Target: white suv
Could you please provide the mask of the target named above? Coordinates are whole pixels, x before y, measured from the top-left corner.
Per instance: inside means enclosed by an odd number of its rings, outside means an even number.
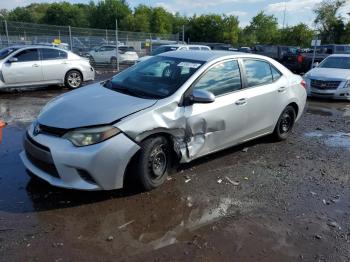
[[[114,45],[104,45],[99,47],[98,47],[89,52],[88,56],[91,64],[93,65],[100,64],[111,64],[114,69],[117,65],[118,58],[119,59],[119,63],[122,63],[127,64],[125,63],[131,64],[135,63],[138,59],[138,55],[135,50],[132,46],[119,46],[118,49],[118,56],[117,58],[116,51],[116,46]]]

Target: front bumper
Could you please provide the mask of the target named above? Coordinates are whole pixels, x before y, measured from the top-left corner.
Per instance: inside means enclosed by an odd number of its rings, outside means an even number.
[[[83,80],[86,81],[90,81],[95,79],[95,71],[93,67],[90,67],[90,68],[84,71],[83,72]]]
[[[31,125],[24,139],[25,150],[19,154],[25,166],[30,172],[54,186],[72,189],[87,190],[109,190],[123,188],[124,174],[130,160],[139,149],[138,145],[121,133],[101,143],[84,147],[76,147],[69,141],[63,138],[44,134],[40,134],[34,137],[33,135],[33,126]]]
[[[341,81],[341,82],[337,88],[333,89],[325,89],[313,88],[311,85],[311,80],[307,78],[305,78],[305,79],[307,86],[307,92],[308,96],[331,99],[344,100],[350,100],[350,88],[344,86],[346,85],[347,81]]]

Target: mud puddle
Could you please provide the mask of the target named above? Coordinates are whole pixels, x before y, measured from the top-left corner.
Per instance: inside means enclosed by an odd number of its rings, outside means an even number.
[[[321,139],[324,143],[326,146],[336,148],[344,148],[350,151],[350,133],[345,133],[339,132],[331,133],[315,131],[313,132],[308,132],[304,134],[306,137],[311,138]]]

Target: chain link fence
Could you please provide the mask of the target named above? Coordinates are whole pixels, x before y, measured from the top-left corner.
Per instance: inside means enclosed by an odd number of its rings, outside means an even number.
[[[118,39],[119,56],[118,54],[118,64],[123,64],[125,53],[136,52],[138,57],[147,55],[156,47],[163,44],[173,44],[179,42],[179,34],[165,34],[138,32],[133,32],[114,30],[86,28],[82,28],[67,26],[60,26],[41,24],[19,22],[0,20],[0,48],[16,45],[53,45],[70,50],[77,54],[90,58],[93,61],[93,65],[98,68],[112,68],[116,66],[112,62],[112,54],[113,46],[116,54],[115,47]],[[136,56],[132,56],[132,59],[127,60],[127,64],[132,64]],[[105,56],[105,59],[94,59],[95,54],[99,56]],[[108,49],[109,53],[105,50]]]

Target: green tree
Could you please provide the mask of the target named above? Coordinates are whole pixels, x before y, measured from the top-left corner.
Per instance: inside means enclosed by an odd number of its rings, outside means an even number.
[[[209,15],[194,16],[190,19],[189,24],[186,31],[186,35],[189,37],[191,42],[223,42],[224,40],[223,33],[222,28],[223,30],[223,21],[222,16],[215,14],[207,14]]]
[[[157,33],[165,34],[166,33],[172,33],[172,14],[168,12],[162,7],[157,7],[152,9],[151,19],[150,23],[151,29],[152,32]]]
[[[136,7],[134,11],[134,27],[135,31],[140,32],[149,32],[151,31],[151,27],[150,23],[152,14],[152,9],[149,7],[145,5],[140,5]]]
[[[118,20],[118,25],[121,30],[127,29],[125,27],[125,23],[122,23],[122,20],[129,16],[132,12],[125,0],[105,0],[103,1],[99,1],[96,6],[91,17],[91,25],[96,28],[109,29],[115,29],[115,21]]]
[[[350,44],[350,22],[348,22],[344,30],[344,32],[341,38],[341,42],[345,44]]]
[[[69,25],[77,27],[87,27],[88,21],[87,23],[87,18],[84,11],[82,7],[78,5],[73,5],[67,2],[64,2],[60,3],[52,3],[48,8],[43,18],[43,22],[47,24],[60,25]]]
[[[320,33],[321,39],[323,43],[339,43],[344,32],[344,28],[345,26],[343,21],[341,17],[337,14],[340,8],[345,4],[345,0],[323,0],[314,10],[316,17],[314,21]]]
[[[239,25],[239,21],[237,16],[224,16],[223,19],[223,37],[224,41],[229,43],[233,45],[237,45],[239,37],[240,30]]]
[[[248,35],[244,37],[250,41],[255,41],[255,43],[249,43],[252,44],[273,44],[277,42],[279,37],[279,34],[277,18],[273,15],[267,15],[262,11],[254,17],[253,17],[249,26],[245,28],[244,32]]]
[[[280,39],[279,44],[292,45],[302,47],[309,47],[312,39],[313,39],[315,33],[306,24],[300,23],[300,24],[290,27],[288,27],[284,29],[280,29]]]
[[[30,23],[36,22],[32,13],[28,8],[22,7],[18,7],[10,11],[6,17],[6,19],[13,21],[26,22],[32,22]]]

